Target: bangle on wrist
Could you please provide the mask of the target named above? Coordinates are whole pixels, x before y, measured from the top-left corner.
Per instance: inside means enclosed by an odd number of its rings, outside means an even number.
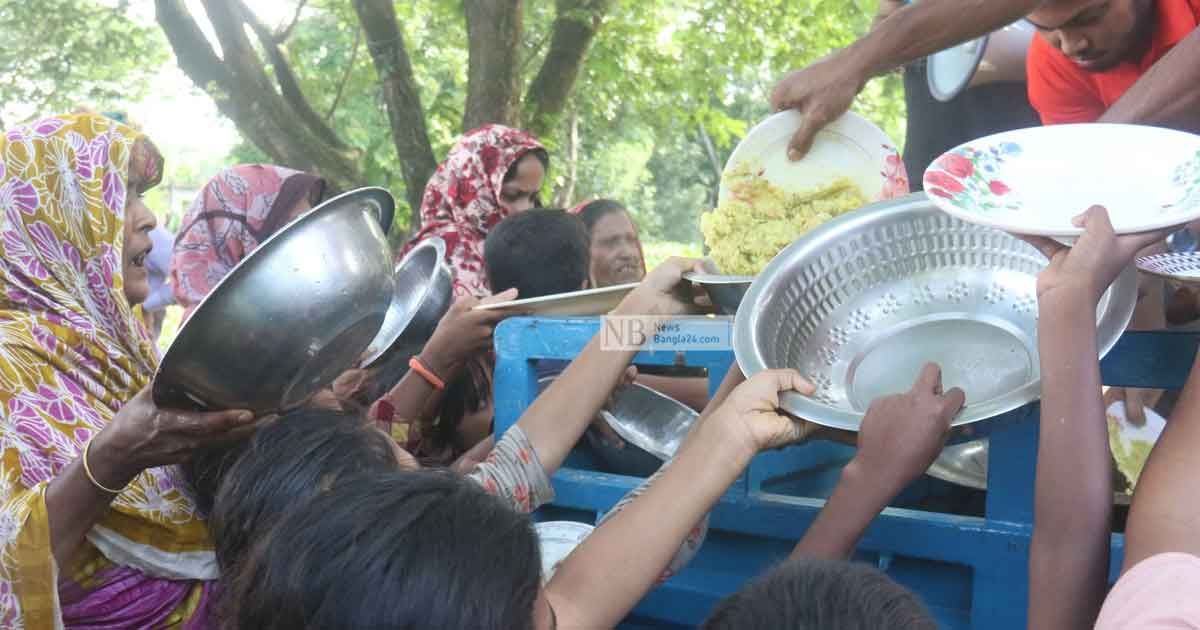
[[[81,459],[85,474],[94,487],[108,494],[116,495],[123,491],[128,484],[128,482],[119,489],[112,489],[100,483],[93,474],[88,463],[88,458],[92,441],[90,438],[85,445],[82,452]]]
[[[427,381],[433,387],[438,390],[444,390],[446,386],[445,382],[424,364],[418,357],[414,356],[409,361],[409,367]]]

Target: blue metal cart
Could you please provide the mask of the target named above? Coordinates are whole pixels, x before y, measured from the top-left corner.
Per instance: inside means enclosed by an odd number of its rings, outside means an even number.
[[[1006,630],[1025,627],[1028,582],[1027,565],[1032,526],[1038,407],[1034,404],[979,425],[976,437],[990,436],[989,485],[981,517],[903,507],[936,492],[925,480],[909,490],[874,521],[860,544],[858,559],[876,564],[896,580],[918,593],[945,629]],[[718,601],[784,558],[814,519],[852,451],[843,445],[818,442],[760,454],[713,510],[707,541],[689,567],[643,599],[625,627],[691,627],[700,623]],[[599,329],[600,320],[519,318],[506,321],[496,330],[496,430],[501,433],[513,424],[538,393],[534,363],[537,359],[570,359],[577,355]],[[1127,333],[1102,364],[1102,377],[1107,385],[1178,389],[1186,380],[1200,337],[1190,333]],[[557,499],[534,515],[541,520],[576,520],[593,523],[642,479],[603,473],[586,450],[578,447],[553,479]],[[730,349],[682,352],[642,352],[633,361],[641,365],[681,365],[706,368],[713,392],[734,359]],[[687,320],[683,330],[701,336],[729,323],[712,320]],[[1112,576],[1120,563],[1124,538],[1113,535]]]

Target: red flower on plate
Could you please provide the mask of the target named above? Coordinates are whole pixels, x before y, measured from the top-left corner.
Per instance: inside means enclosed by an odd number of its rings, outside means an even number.
[[[989,183],[989,188],[994,195],[1001,196],[1011,192],[1011,189],[1004,183],[998,180],[991,180]]]
[[[924,178],[927,184],[937,188],[941,188],[946,192],[954,194],[960,193],[964,191],[964,187],[960,181],[941,171],[929,171]]]
[[[954,196],[944,190],[934,187],[936,188],[928,188],[926,189],[928,193],[944,198],[948,199],[952,199]]]
[[[961,179],[971,176],[974,172],[974,167],[972,163],[968,158],[956,153],[948,153],[938,160],[937,166],[955,177]]]

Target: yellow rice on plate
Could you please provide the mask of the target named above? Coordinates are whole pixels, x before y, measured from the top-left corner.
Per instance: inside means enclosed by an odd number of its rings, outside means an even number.
[[[781,251],[803,234],[825,222],[868,203],[860,189],[847,178],[839,178],[825,186],[801,193],[789,193],[769,183],[756,165],[745,161],[724,175],[723,183],[731,194],[716,209],[701,216],[701,230],[710,255],[722,273],[734,275],[756,275]]]

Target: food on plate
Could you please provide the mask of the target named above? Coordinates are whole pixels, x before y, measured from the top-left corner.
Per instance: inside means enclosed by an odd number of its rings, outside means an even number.
[[[711,257],[723,273],[735,275],[756,275],[783,249],[801,235],[827,221],[868,203],[862,191],[848,178],[839,178],[822,187],[800,193],[789,193],[769,183],[758,166],[751,162],[744,162],[727,172],[722,181],[730,194],[717,208],[701,216],[701,230]]]
[[[1110,448],[1118,470],[1128,483],[1128,492],[1132,492],[1136,486],[1138,479],[1154,445],[1151,441],[1132,438],[1122,439],[1121,419],[1109,413],[1107,417],[1109,429]]]

